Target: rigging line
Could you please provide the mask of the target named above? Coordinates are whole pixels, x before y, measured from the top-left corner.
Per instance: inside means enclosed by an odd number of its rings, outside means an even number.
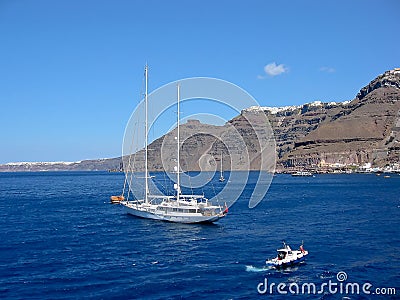
[[[167,171],[164,170],[164,174],[166,187],[166,191],[168,195],[172,195],[173,193],[173,184],[171,178],[168,174]]]
[[[213,176],[210,182],[211,182],[211,186],[217,202],[218,206],[220,206],[218,194],[216,192],[215,187],[213,183],[214,179],[216,179],[216,177],[219,181],[218,176],[216,171],[213,175]],[[221,212],[221,209],[220,210]]]
[[[162,173],[163,180],[153,180],[153,184],[157,186],[156,181],[163,189],[165,194],[168,190],[166,183],[166,179],[165,176],[166,176],[165,172]],[[148,134],[149,140],[154,142],[155,138],[155,122],[153,122],[150,127],[148,131],[149,131],[149,136]],[[148,112],[149,116],[152,116],[154,111],[153,108],[153,106],[149,105],[148,106]],[[155,151],[155,149],[149,148],[148,149],[149,152],[154,151]],[[150,179],[154,176],[149,176],[149,180]],[[149,103],[151,99],[152,98],[148,98]],[[154,163],[153,166],[154,168]]]
[[[136,159],[140,152],[136,146],[135,153],[133,154],[133,158],[134,157],[132,166],[130,170],[130,187],[132,187],[132,181],[134,176],[134,169],[137,163],[136,164]],[[139,124],[141,122],[137,122],[135,128],[136,132],[136,136],[138,136],[138,134],[139,128],[138,130]],[[132,188],[131,189],[131,193],[133,194]]]
[[[160,185],[163,190],[163,193],[167,193],[165,192],[169,190],[168,189],[166,185],[166,179],[165,177],[166,175],[164,171],[161,180],[154,180],[152,181],[154,185],[158,188]],[[151,134],[151,136],[150,140],[153,140],[155,136],[155,124],[157,123],[153,123],[149,130]],[[148,111],[150,111],[150,116],[152,112],[152,106],[148,106]],[[148,151],[153,151],[154,154],[155,149],[151,148],[149,148]],[[150,179],[156,176],[149,176]],[[157,172],[156,169],[155,172]],[[161,152],[160,154],[161,157]],[[162,160],[161,163],[162,165]],[[153,166],[154,168],[154,163]],[[156,185],[158,184],[159,186]],[[161,151],[161,149],[159,150]]]
[[[131,190],[132,185],[133,173],[133,169],[135,164],[136,156],[136,152],[134,155],[133,151],[133,147],[135,139],[134,140],[135,134],[135,132],[134,131],[132,138],[131,148],[129,156],[129,160],[127,172],[127,178],[129,173],[130,174],[129,181],[129,190],[132,194],[132,188]],[[138,127],[137,122],[134,127],[134,130]],[[133,157],[133,163],[132,160],[132,155]],[[129,196],[129,191],[128,193],[128,198]]]
[[[192,195],[194,194],[193,185],[192,186],[192,181],[190,173],[190,171],[188,169],[190,168],[187,168],[187,176],[189,179],[189,184],[191,191]],[[188,167],[187,158],[185,158],[185,165]]]
[[[132,190],[132,182],[134,174],[134,169],[136,164],[137,148],[133,149],[133,146],[132,147],[132,152],[128,155],[130,155],[130,162],[128,166],[127,175],[127,177],[129,173],[129,190],[132,195],[133,197],[134,195],[134,194]],[[136,131],[138,127],[137,121],[134,126],[134,131],[132,136],[132,146],[135,142],[135,138],[134,137],[138,135],[135,133],[135,129]],[[132,157],[133,155],[133,159],[132,161]]]
[[[140,121],[140,113],[139,115],[139,120],[134,124],[134,128],[132,136],[131,151],[129,154],[130,155],[129,159],[131,160],[132,155],[133,157],[133,163],[128,165],[127,175],[130,174],[129,182],[128,199],[129,199],[130,192],[131,193],[133,197],[134,195],[132,190],[133,170],[134,169],[136,162],[136,155],[138,155],[138,147],[136,147],[134,151],[132,151],[135,140],[134,136],[138,136],[139,127]],[[143,78],[142,78],[142,83],[140,92],[139,101],[136,105],[136,107],[139,105],[142,100],[143,92],[145,83],[145,79]]]
[[[168,195],[169,193],[167,182],[165,170],[162,175],[162,179],[159,181],[157,181],[162,188],[162,193]]]
[[[184,111],[180,108],[184,106],[181,102],[179,98],[180,98],[180,87],[178,83],[178,110],[177,109],[178,118],[177,127],[179,139],[178,138],[179,143],[178,144],[178,158],[176,159],[180,160],[183,157],[187,171],[186,169],[186,178],[187,176],[189,180],[190,191],[191,189],[191,194],[194,195],[193,187],[189,170],[188,165],[187,157],[181,156],[179,152],[183,151],[184,142],[180,144],[180,128],[179,130],[181,114],[184,115]],[[178,163],[178,172],[181,172],[181,165],[179,160]],[[180,188],[180,182],[178,182],[178,188]],[[182,174],[185,174],[185,173],[182,169]],[[179,174],[176,175],[179,176]]]
[[[127,181],[127,177],[124,171],[124,180],[123,189],[121,195],[124,196],[125,194],[126,185]]]
[[[127,168],[127,172],[126,174],[124,170],[125,176],[124,185],[123,187],[123,191],[122,193],[124,196],[125,192],[126,185],[128,182],[128,178],[129,170],[131,167],[132,149],[133,151],[134,138],[132,138],[132,140],[129,151],[129,156]],[[129,189],[128,187],[127,199],[129,199]],[[124,160],[124,158],[121,159]]]

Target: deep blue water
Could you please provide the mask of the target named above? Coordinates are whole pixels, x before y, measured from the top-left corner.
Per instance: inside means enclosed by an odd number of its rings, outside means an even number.
[[[375,287],[395,287],[397,295],[385,298],[399,298],[400,292],[400,175],[393,175],[389,178],[371,175],[318,175],[314,178],[293,178],[287,175],[276,175],[265,198],[255,209],[247,209],[247,199],[252,187],[250,183],[241,200],[231,207],[227,217],[215,225],[183,225],[135,218],[124,213],[122,206],[109,204],[109,195],[120,193],[124,175],[112,173],[0,173],[0,299],[69,299],[73,298],[116,299],[173,299],[177,298],[214,299],[285,298],[278,293],[259,295],[256,286],[267,278],[269,283],[297,283],[312,282],[318,286],[330,280],[338,282],[335,275],[339,272],[347,272],[347,282],[370,283]],[[284,239],[296,249],[303,239],[310,254],[305,264],[283,271],[263,268],[265,259],[273,257]],[[353,299],[370,298],[364,295],[335,295],[327,293],[318,295],[301,295],[300,298],[319,299],[340,299],[345,296]]]

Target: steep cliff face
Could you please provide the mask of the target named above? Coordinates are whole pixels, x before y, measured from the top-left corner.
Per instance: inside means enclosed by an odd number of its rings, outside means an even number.
[[[217,126],[204,124],[196,120],[191,120],[180,126],[180,138],[181,142],[180,159],[180,165],[183,171],[212,171],[219,170],[221,166],[221,155],[223,159],[223,169],[228,170],[271,170],[275,162],[275,143],[268,138],[272,136],[270,127],[266,126],[266,115],[263,113],[252,113],[243,113],[228,122],[223,126]],[[159,171],[164,170],[173,172],[176,165],[177,156],[176,129],[156,140],[149,145],[149,169]],[[135,169],[144,170],[144,151],[141,151],[130,159],[135,161]],[[269,151],[270,154],[261,156],[261,148],[265,151]],[[124,157],[124,163],[127,167],[129,157]],[[268,156],[268,160],[264,158]]]
[[[394,70],[390,70],[380,75],[369,83],[367,86],[363,87],[357,95],[356,98],[360,100],[373,91],[382,87],[393,87],[399,89],[400,89],[400,68],[395,68]]]
[[[261,108],[267,115],[270,123],[273,129],[277,145],[277,155],[280,160],[288,153],[296,147],[296,142],[300,140],[305,136],[316,130],[321,124],[333,119],[342,111],[348,109],[348,103],[328,103],[314,102],[305,105],[289,107],[281,109],[271,108]]]
[[[360,164],[367,162],[380,166],[393,162],[399,162],[399,144],[400,136],[399,132],[400,88],[400,71],[395,69],[379,76],[361,90],[353,101],[330,107],[323,105],[316,111],[318,118],[313,128],[303,135],[297,135],[293,140],[292,148],[280,149],[280,163],[285,167],[317,165],[321,163]],[[299,115],[297,122],[304,122],[308,117]],[[298,131],[294,126],[286,131]],[[279,135],[275,136],[279,140]]]
[[[181,125],[181,154],[180,161],[183,170],[219,170],[221,154],[223,157],[224,169],[241,170],[260,168],[262,162],[260,158],[261,149],[259,140],[260,134],[264,138],[270,136],[270,127],[266,126],[266,117],[268,119],[275,137],[277,165],[279,169],[302,166],[309,167],[325,164],[361,164],[369,162],[376,166],[383,166],[387,164],[400,161],[400,69],[394,69],[379,76],[362,88],[353,101],[323,103],[319,101],[298,106],[276,107],[251,107],[243,110],[241,114],[222,126],[207,125],[194,120]],[[92,170],[119,169],[121,158],[107,160],[96,160],[65,164],[11,164],[0,166],[0,171],[59,170]],[[172,170],[176,164],[176,129],[153,142],[149,147],[149,170]],[[137,167],[144,169],[144,151],[139,151],[134,159]],[[275,142],[263,140],[260,144],[268,144],[270,150]],[[270,165],[274,163],[272,159],[265,163]],[[126,167],[128,158],[125,159]]]
[[[369,93],[362,101],[358,99],[351,102],[347,107],[342,109],[332,118],[328,118],[314,130],[303,137],[296,140],[294,144],[294,148],[283,157],[283,163],[288,166],[317,164],[323,161],[330,163],[336,163],[349,164],[353,163],[358,164],[369,162],[384,164],[388,162],[385,158],[390,146],[395,146],[397,139],[397,129],[395,124],[398,122],[398,112],[400,108],[400,90],[390,87],[382,89],[377,89]]]

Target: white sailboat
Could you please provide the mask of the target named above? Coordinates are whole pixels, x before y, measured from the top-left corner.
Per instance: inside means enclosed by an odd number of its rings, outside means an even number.
[[[149,181],[150,177],[148,171],[148,68],[146,65],[145,70],[145,160],[145,187],[144,199],[124,200],[120,202],[125,208],[128,214],[139,217],[150,219],[160,220],[181,223],[212,223],[224,217],[228,211],[227,207],[212,204],[209,200],[202,195],[188,195],[182,194],[180,184],[180,134],[179,130],[180,120],[180,85],[177,86],[177,162],[176,170],[177,180],[174,186],[176,192],[173,196],[161,195],[151,195],[149,189]]]
[[[219,180],[220,182],[224,182],[225,180],[223,173],[223,156],[221,151],[220,167],[220,176]]]

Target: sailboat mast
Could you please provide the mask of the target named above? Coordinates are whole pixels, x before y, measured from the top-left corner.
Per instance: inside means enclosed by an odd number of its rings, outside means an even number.
[[[177,84],[177,148],[178,146],[177,151],[177,195],[179,198],[179,196],[181,192],[180,187],[180,86],[181,85]]]
[[[221,160],[220,165],[220,176],[222,179],[223,175],[223,159],[222,150],[221,152],[221,158],[220,162]]]
[[[146,65],[145,68],[145,203],[148,203],[148,196],[149,192],[148,181],[148,65]]]

